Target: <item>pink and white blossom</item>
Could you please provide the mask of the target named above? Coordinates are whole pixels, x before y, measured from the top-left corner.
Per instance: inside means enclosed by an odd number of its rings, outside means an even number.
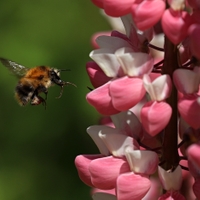
[[[87,102],[97,110],[103,116],[102,125],[93,125],[87,128],[87,132],[98,148],[99,154],[78,155],[74,161],[80,178],[84,183],[93,188],[92,196],[94,200],[155,200],[185,200],[200,199],[200,115],[200,39],[200,5],[199,0],[91,0],[94,4],[103,10],[104,15],[111,23],[116,22],[112,26],[115,30],[98,32],[93,35],[92,42],[94,49],[89,55],[92,60],[85,65],[92,86],[87,86],[90,90],[86,96]]]

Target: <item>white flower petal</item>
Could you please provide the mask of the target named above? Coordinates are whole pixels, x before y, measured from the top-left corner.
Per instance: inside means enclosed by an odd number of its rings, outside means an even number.
[[[112,154],[113,156],[122,157],[125,155],[125,152],[124,152],[127,147],[131,149],[138,149],[139,147],[138,143],[137,142],[134,138],[127,136],[126,136],[122,134],[118,131],[119,132],[109,132],[105,130],[103,130],[99,132],[99,136],[102,140],[106,146]]]
[[[162,75],[157,78],[151,83],[150,77],[146,74],[143,77],[144,86],[146,90],[150,96],[152,100],[156,101],[160,101],[164,100],[169,97],[171,93],[172,85],[171,79],[169,75]]]
[[[185,6],[185,1],[183,0],[172,0],[168,1],[168,2],[171,8],[175,11],[180,11],[184,10]]]
[[[109,49],[97,49],[92,51],[89,56],[95,61],[108,77],[116,77],[118,73],[120,66],[119,62],[117,60],[115,55],[113,51]]]
[[[164,34],[162,33],[160,34],[156,34],[153,38],[151,42],[151,44],[160,48],[163,48],[164,50]],[[152,48],[150,49],[151,53],[152,54],[153,54],[154,59],[155,57],[159,59],[164,57],[164,51],[158,51]]]
[[[132,18],[131,14],[123,16],[122,15],[121,19],[124,26],[127,37],[129,38],[131,31],[132,28],[134,23]]]
[[[141,101],[133,107],[130,109],[134,114],[135,116],[136,114],[136,116],[141,123],[141,110],[142,108],[145,104],[146,103],[148,102],[147,95],[145,95]]]
[[[172,172],[168,172],[166,171],[161,167],[159,165],[158,170],[159,177],[164,189],[168,191],[169,190],[179,190],[181,186],[182,182],[182,171],[180,166],[179,166]]]
[[[136,26],[133,21],[133,19],[131,15],[132,14],[127,14],[129,15],[122,16],[121,19],[124,25],[126,32],[127,37],[136,45],[136,43],[140,41],[141,42],[137,44],[139,45],[140,43],[140,45],[144,43],[144,41],[149,40],[147,41],[151,41],[153,37],[153,28],[148,29],[144,31],[138,30]]]
[[[177,69],[173,74],[173,80],[176,87],[181,93],[186,94],[190,94],[197,93],[199,89],[199,80],[200,82],[199,74],[195,72],[189,70],[183,69]]]
[[[97,146],[101,154],[106,156],[110,155],[110,153],[108,149],[104,143],[100,138],[98,134],[99,134],[99,133],[102,129],[106,129],[108,128],[107,126],[99,125],[94,125],[96,126],[91,126],[87,128],[87,132],[93,140]]]
[[[123,39],[118,37],[109,36],[101,35],[103,36],[99,36],[96,40],[96,41],[100,48],[104,48],[109,49],[113,51],[115,51],[120,48],[125,47],[130,47],[131,49],[131,45],[128,43],[129,42]]]
[[[125,31],[123,24],[120,17],[112,17],[107,15],[103,9],[100,9],[101,14],[105,17],[111,26],[112,28],[112,30],[116,30],[120,32],[120,33],[124,33]]]
[[[121,48],[116,51],[115,54],[125,74],[126,74],[133,77],[134,76],[140,76],[147,73],[150,73],[153,67],[153,58],[149,55],[145,53],[137,52],[132,52],[134,51],[130,48],[124,47],[125,48]]]
[[[137,117],[135,116],[133,112],[129,111],[125,111],[115,115],[110,116],[116,128],[120,130],[123,130],[127,133],[125,134],[133,137],[136,139],[140,137],[142,132],[142,129],[141,124]]]
[[[200,78],[200,66],[195,66],[193,70],[193,72],[199,76],[199,80]]]
[[[149,174],[153,174],[156,170],[158,166],[158,157],[156,153],[152,151],[148,151],[142,150],[144,151],[138,150],[132,150],[129,148],[127,148],[125,152],[126,157],[132,171],[136,173]]]

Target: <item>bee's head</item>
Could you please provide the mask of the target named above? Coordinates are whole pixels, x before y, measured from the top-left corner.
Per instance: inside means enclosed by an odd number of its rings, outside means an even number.
[[[70,71],[66,69],[65,70],[51,69],[50,72],[50,78],[52,82],[53,83],[60,86],[61,88],[61,90],[60,95],[56,98],[60,98],[62,95],[63,91],[63,87],[66,85],[72,85],[76,87],[77,87],[76,85],[70,82],[66,82],[60,79],[60,71]]]

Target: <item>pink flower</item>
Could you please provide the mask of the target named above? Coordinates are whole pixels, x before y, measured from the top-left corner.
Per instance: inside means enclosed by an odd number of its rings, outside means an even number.
[[[124,0],[123,2],[119,0],[111,1],[113,0],[92,0],[94,4],[101,8],[103,8],[107,14],[111,16],[116,17],[122,16],[128,14],[130,12],[130,8],[131,6],[134,2],[134,0]]]
[[[149,175],[153,174],[157,170],[158,162],[158,158],[156,152],[147,151],[143,151],[139,150],[139,146],[138,142],[134,138],[141,138],[141,129],[140,124],[136,117],[130,111],[128,112],[121,113],[112,117],[114,123],[116,128],[101,125],[99,126],[93,126],[89,127],[87,131],[91,137],[95,142],[101,153],[100,155],[81,155],[76,157],[75,162],[79,175],[82,181],[91,186],[103,190],[108,190],[116,188],[117,194],[117,199],[126,199],[128,194],[129,198],[134,196],[138,198],[138,199],[146,195],[150,187],[151,183],[149,180]],[[126,189],[123,185],[126,181],[127,183],[131,180],[135,184],[138,182],[143,183],[142,185],[138,185],[136,191],[132,191],[132,186]],[[127,194],[124,194],[126,190]]]
[[[191,163],[192,161],[192,164],[196,167],[194,168],[200,169],[200,157],[199,153],[198,153],[200,149],[200,145],[198,144],[193,144],[187,149],[187,153],[188,159]],[[200,176],[199,177],[200,179]]]
[[[188,13],[183,11],[182,12],[173,10],[174,9],[166,9],[162,17],[162,26],[165,33],[170,39],[174,44],[178,44],[184,39],[185,39],[188,33],[187,31],[189,27],[190,23],[190,17]]]
[[[111,78],[105,75],[105,73],[101,69],[95,62],[91,61],[86,64],[86,69],[89,76],[90,80],[92,84],[95,88],[99,87],[107,82],[111,80]]]
[[[151,81],[150,77],[146,75],[144,75],[143,79],[145,88],[152,100],[148,102],[142,107],[141,112],[141,121],[143,125],[145,130],[151,135],[154,136],[164,129],[164,128],[168,123],[171,116],[172,111],[170,106],[166,103],[162,101],[166,99],[170,95],[172,86],[171,80],[169,76],[163,75],[157,78],[152,82]],[[160,115],[161,115],[162,112],[162,117],[156,117]]]
[[[138,103],[144,96],[145,95],[145,91],[143,85],[143,81],[139,78],[130,78],[126,76],[118,79],[115,79],[92,91],[86,96],[87,101],[97,109],[101,114],[106,115],[110,115],[118,113],[121,111],[124,111],[132,107]],[[125,97],[126,94],[126,99]]]
[[[152,0],[154,1],[146,0],[141,0],[137,1],[133,0],[124,0],[123,2],[119,0],[114,0],[116,1],[110,0],[100,0],[102,1],[97,0],[93,0],[93,3],[99,7],[104,9],[105,13],[109,15],[109,16],[118,17],[126,15],[131,13],[135,22],[137,26],[140,30],[145,30],[151,27],[157,23],[161,17],[163,12],[164,12],[165,6],[165,1],[161,0]],[[154,12],[155,13],[157,14],[155,16]]]
[[[97,38],[97,44],[99,45],[100,49],[93,50],[90,54],[90,57],[96,62],[89,62],[87,65],[87,71],[90,77],[92,84],[97,88],[90,92],[86,97],[87,101],[98,110],[101,114],[106,115],[110,115],[118,113],[129,109],[137,104],[143,98],[145,94],[145,90],[143,86],[143,82],[141,78],[142,75],[148,73],[152,70],[153,64],[153,58],[149,54],[137,51],[141,48],[139,44],[143,43],[145,38],[150,38],[150,32],[147,34],[136,35],[136,30],[130,22],[128,17],[124,17],[123,20],[128,37],[121,34],[116,33],[112,33],[116,36],[101,36]],[[130,41],[133,39],[132,36],[136,36],[134,41]]]
[[[147,177],[135,174],[131,172],[129,173],[123,174],[118,177],[117,182],[117,194],[118,200],[132,200],[130,199],[140,200],[143,198],[150,188],[151,184],[150,180]]]
[[[183,69],[179,69],[174,72],[173,77],[174,82],[177,88],[183,95],[179,100],[178,104],[178,108],[182,118],[195,129],[200,127],[199,121],[200,119],[200,115],[198,111],[199,110],[200,112],[200,106],[199,99],[200,99],[197,94],[199,90],[199,85],[200,77],[198,73],[194,71],[190,71]]]
[[[160,166],[158,171],[160,179],[164,189],[168,192],[166,193],[159,198],[159,200],[165,200],[169,199],[169,200],[173,198],[173,199],[180,200],[185,200],[185,199],[178,191],[180,190],[182,182],[182,176],[181,167],[179,166],[172,172],[168,172],[164,170],[163,170]]]
[[[193,55],[199,59],[200,59],[200,55],[199,50],[200,52],[199,43],[199,37],[200,25],[198,24],[194,24],[192,25],[191,25],[188,31],[189,35],[190,49]]]
[[[94,4],[103,9],[104,14],[111,23],[118,21],[112,26],[115,30],[108,32],[101,32],[94,35],[92,39],[92,44],[95,48],[89,55],[92,60],[85,65],[93,88],[89,86],[90,91],[86,97],[88,103],[94,107],[100,114],[105,115],[101,122],[105,125],[95,125],[88,127],[87,132],[95,143],[100,153],[96,155],[80,155],[76,157],[75,164],[81,180],[88,185],[93,188],[93,200],[103,199],[108,200],[125,200],[174,199],[179,200],[200,198],[200,158],[199,154],[200,148],[200,58],[199,36],[200,30],[200,3],[195,0],[123,0],[91,0]],[[158,34],[161,42],[155,42]],[[110,16],[117,17],[115,20],[104,13]]]
[[[141,1],[135,1],[131,8],[131,13],[133,17],[133,19],[137,27],[141,30],[145,30],[150,28],[156,24],[160,19],[162,16],[165,9],[165,1],[163,0],[145,0]]]

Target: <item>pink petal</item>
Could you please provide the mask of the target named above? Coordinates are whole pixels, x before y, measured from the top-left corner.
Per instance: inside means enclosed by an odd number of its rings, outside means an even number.
[[[179,99],[178,105],[178,109],[182,118],[191,126],[196,129],[200,127],[200,97],[194,96],[196,95],[190,95],[192,96],[183,97],[180,101]]]
[[[115,128],[114,124],[113,123],[110,116],[102,116],[99,122],[99,124],[107,126],[114,128]]]
[[[151,82],[152,82],[156,79],[162,75],[158,73],[151,72],[149,75]]]
[[[98,188],[94,188],[91,190],[91,194],[100,193],[108,193],[109,194],[116,195],[115,187],[114,189],[106,190],[102,190]]]
[[[110,82],[108,82],[108,83],[94,90],[87,94],[86,98],[89,104],[90,104],[95,107],[97,111],[103,115],[112,115],[120,112],[114,108],[112,104],[111,98],[109,92],[110,94],[109,90]]]
[[[141,119],[144,129],[152,136],[154,136],[164,129],[168,123],[171,116],[172,110],[170,106],[167,103],[163,102],[155,102],[151,101],[151,102],[146,103],[143,107],[141,111]]]
[[[165,9],[165,1],[159,0],[144,0],[136,7],[134,4],[131,9],[131,13],[133,17],[133,19],[136,25],[139,30],[145,30],[150,28],[156,24],[160,19]],[[137,5],[137,1],[135,1],[136,3]]]
[[[200,199],[200,179],[196,179],[194,184],[193,187],[194,194],[195,194],[197,199]]]
[[[158,200],[186,200],[184,196],[182,196],[179,192],[175,191],[168,191],[168,192],[162,195]]]
[[[147,177],[139,175],[132,173],[126,173],[120,175],[117,180],[117,194],[118,200],[140,200],[143,198],[150,188],[151,184],[150,180]]]
[[[186,38],[188,32],[187,31],[187,30],[189,26],[189,14],[186,12],[175,11],[171,9],[166,9],[162,17],[162,25],[164,32],[168,37],[174,44],[179,44],[182,40]]]
[[[188,70],[184,69],[177,69],[173,74],[173,80],[176,87],[181,93],[186,94],[190,94],[197,93],[199,89],[199,75],[193,71]]]
[[[191,160],[192,161],[188,160],[188,163],[189,171],[194,178],[196,179],[200,178],[200,171],[198,165],[196,165],[196,163]]]
[[[162,187],[158,178],[156,178],[153,176],[151,176],[150,179],[151,183],[151,187],[149,191],[147,193],[142,200],[145,200],[158,199],[159,197],[162,193]]]
[[[200,150],[200,145],[198,144],[193,144],[189,146],[187,150],[187,155],[189,160],[198,168],[200,168],[200,152],[199,154]]]
[[[91,61],[89,62],[87,62],[86,67],[87,72],[89,76],[91,82],[94,87],[96,88],[102,85],[111,80],[111,78],[106,76],[104,72],[102,70],[95,62]]]
[[[86,184],[92,187],[94,187],[91,181],[91,178],[89,170],[89,165],[91,162],[91,161],[102,157],[102,155],[80,155],[75,158],[75,165],[78,171],[79,176],[82,181]]]
[[[135,0],[122,0],[124,1],[118,0],[104,0],[104,9],[107,15],[108,14],[110,16],[116,17],[120,17],[129,13],[130,11],[130,7],[134,1]]]
[[[128,148],[126,150],[126,155],[125,153],[128,162],[132,171],[136,173],[143,174],[148,174],[148,175],[152,174],[157,170],[158,164],[158,157],[156,153],[152,151],[130,150],[132,149]]]
[[[200,25],[198,24],[194,24],[190,26],[189,31],[188,29],[189,35],[190,49],[193,55],[199,59],[200,59],[200,42],[199,37],[200,29]]]
[[[90,163],[89,170],[91,174],[91,181],[94,186],[100,189],[106,189],[104,190],[115,188],[116,186],[116,181],[118,176],[122,173],[129,172],[130,170],[128,163],[123,159],[116,158],[111,156],[107,157],[106,157],[98,159],[95,160]]]
[[[112,102],[115,109],[122,111],[123,111],[127,110],[135,105],[142,99],[145,94],[145,90],[143,86],[143,81],[139,78],[130,78],[126,76],[121,78],[120,78],[113,81],[112,82],[110,85],[110,94],[112,98]]]

